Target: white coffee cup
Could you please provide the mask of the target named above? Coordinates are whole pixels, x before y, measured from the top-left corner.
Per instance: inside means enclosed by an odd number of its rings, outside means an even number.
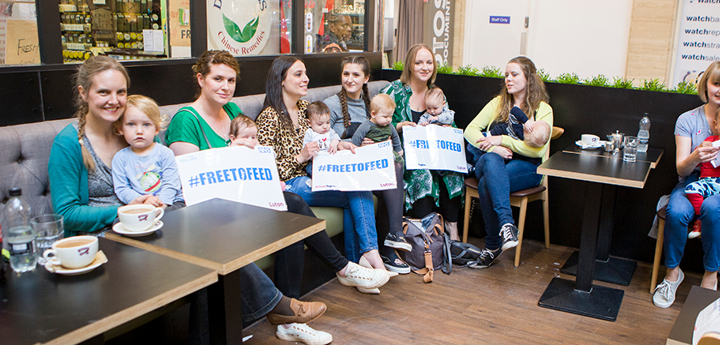
[[[137,232],[146,230],[152,227],[156,222],[158,220],[162,218],[164,214],[164,210],[161,208],[157,208],[151,205],[143,204],[136,205],[128,205],[118,208],[118,219],[125,230]]]
[[[91,264],[94,260],[98,251],[98,239],[93,236],[76,236],[63,239],[56,242],[48,249],[43,254],[43,258],[54,265],[60,265],[66,268],[71,269],[83,268]]]
[[[598,146],[600,142],[600,138],[596,135],[588,134],[583,134],[581,137],[581,142],[586,146]]]

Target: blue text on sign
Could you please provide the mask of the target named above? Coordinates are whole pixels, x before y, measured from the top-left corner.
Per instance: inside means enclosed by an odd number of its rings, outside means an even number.
[[[374,170],[386,168],[390,165],[389,164],[388,159],[383,159],[381,160],[372,161],[361,163],[354,163],[338,165],[334,164],[326,164],[318,166],[318,171],[323,172],[338,172],[342,173],[349,172],[358,172]]]
[[[190,187],[195,187],[199,185],[206,185],[243,180],[261,180],[265,181],[274,180],[270,169],[266,168],[248,167],[250,168],[234,168],[211,171],[199,174],[190,178],[189,183]]]

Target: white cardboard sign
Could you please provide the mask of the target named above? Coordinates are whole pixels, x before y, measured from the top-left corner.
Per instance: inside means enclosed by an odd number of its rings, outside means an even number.
[[[467,167],[464,144],[465,143],[462,129],[432,125],[427,126],[403,127],[403,134],[406,169],[411,170],[421,169],[442,170],[448,170],[463,173],[467,173]]]
[[[313,167],[312,190],[317,191],[337,190],[346,191],[366,191],[392,189],[397,187],[394,165],[393,149],[390,140],[376,144],[355,148],[355,154],[347,150],[340,151],[333,155],[321,156],[315,156],[313,160]]]
[[[282,211],[286,211],[287,207],[282,192],[277,168],[272,148],[263,146],[256,146],[255,150],[244,147],[232,147],[211,149],[183,155],[176,157],[184,195],[185,201],[188,206],[214,198],[220,198],[266,208]]]

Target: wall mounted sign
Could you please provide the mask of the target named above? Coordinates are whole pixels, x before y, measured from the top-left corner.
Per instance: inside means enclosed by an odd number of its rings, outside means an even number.
[[[431,47],[434,56],[439,65],[452,65],[452,53],[454,36],[452,29],[454,25],[454,0],[432,0],[424,4],[424,27],[423,31],[424,43]]]
[[[266,0],[207,0],[208,48],[226,50],[235,56],[252,55],[258,55],[267,43],[270,37],[271,21],[271,13]]]
[[[510,16],[490,16],[489,22],[492,24],[510,24]]]
[[[680,22],[676,45],[676,51],[671,88],[681,82],[696,83],[710,63],[714,61],[720,61],[720,8],[716,0],[683,0],[681,16],[678,20]]]

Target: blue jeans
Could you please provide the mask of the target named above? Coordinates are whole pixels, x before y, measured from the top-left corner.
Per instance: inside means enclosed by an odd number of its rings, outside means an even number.
[[[364,192],[346,192],[332,191],[312,192],[309,178],[301,175],[286,182],[286,191],[298,194],[311,206],[343,207],[343,225],[346,255],[347,259],[354,262],[358,262],[362,254],[369,251],[378,249],[377,235],[374,218],[374,206],[372,193],[368,191]]]
[[[666,221],[664,233],[665,266],[672,269],[677,267],[682,259],[687,239],[687,230],[690,223],[695,217],[695,212],[685,193],[685,189],[688,184],[698,180],[698,173],[693,173],[676,185],[671,194],[666,213]],[[704,270],[711,272],[719,271],[720,263],[720,195],[715,195],[707,198],[703,201],[699,218],[702,222],[701,233],[701,240],[704,253],[703,260]]]
[[[480,156],[475,166],[475,173],[479,182],[478,187],[479,201],[485,225],[487,235],[485,239],[485,247],[493,250],[501,247],[502,241],[500,234],[501,226],[508,223],[514,224],[509,195],[513,192],[534,187],[540,183],[542,176],[536,173],[537,166],[527,161],[516,159],[505,161],[500,155],[490,152]]]
[[[243,321],[248,322],[261,318],[267,314],[279,303],[283,296],[281,292],[275,287],[273,283],[261,269],[253,263],[243,267],[239,271],[241,282],[242,314]]]

